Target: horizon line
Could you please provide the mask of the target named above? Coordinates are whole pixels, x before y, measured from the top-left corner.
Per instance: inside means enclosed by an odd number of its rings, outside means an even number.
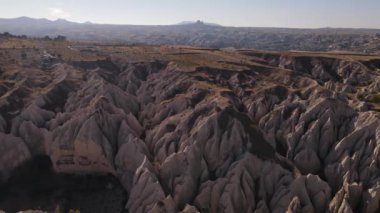
[[[61,20],[73,23],[80,24],[106,25],[127,26],[168,26],[185,25],[187,24],[182,24],[180,23],[187,22],[194,22],[188,24],[194,24],[198,21],[200,21],[205,24],[209,26],[213,26],[209,24],[214,24],[216,25],[212,27],[220,27],[243,28],[257,28],[278,29],[309,29],[313,30],[322,29],[339,29],[370,30],[380,30],[380,28],[370,27],[332,27],[328,26],[322,27],[302,27],[270,26],[246,26],[240,25],[242,26],[234,25],[222,25],[222,24],[205,21],[199,19],[194,21],[181,21],[177,23],[169,24],[134,24],[122,23],[124,24],[118,23],[104,23],[89,21],[80,22],[80,21],[71,20],[68,18],[62,18],[52,19],[44,17],[38,17],[22,16],[19,16],[15,17],[11,17],[13,18],[5,17],[0,17],[0,19],[14,20],[15,19],[25,18],[37,20],[47,20],[53,22]]]

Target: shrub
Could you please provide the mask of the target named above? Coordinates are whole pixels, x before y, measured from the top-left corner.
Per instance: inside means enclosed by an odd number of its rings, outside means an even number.
[[[368,97],[368,101],[375,103],[380,103],[380,95],[378,94],[373,94],[375,95],[371,95]]]
[[[22,59],[26,59],[27,58],[27,54],[24,52],[22,52],[21,55]]]
[[[363,94],[358,93],[356,96],[357,99],[359,100],[363,100],[364,98]]]

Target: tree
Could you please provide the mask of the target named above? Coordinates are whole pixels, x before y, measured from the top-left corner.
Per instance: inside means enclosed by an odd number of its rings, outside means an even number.
[[[4,32],[3,35],[3,36],[8,37],[12,37],[13,35],[12,34],[8,32]]]

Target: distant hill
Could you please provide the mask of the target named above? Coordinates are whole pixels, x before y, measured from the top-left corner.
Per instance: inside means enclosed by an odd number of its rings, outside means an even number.
[[[20,18],[8,19],[0,19],[0,32],[7,32],[18,35],[38,36],[42,36],[56,34],[60,34],[61,31],[63,35],[64,32],[79,26],[81,24],[73,22],[68,21],[64,19],[58,19],[54,21],[49,20],[44,18],[40,19],[35,19],[27,17],[18,17]]]
[[[349,29],[337,28],[306,29],[274,28],[236,27],[226,27],[211,23],[199,21],[194,22],[190,21],[186,21],[175,25],[158,25],[153,26],[141,25],[127,25],[95,24],[90,22],[82,23],[78,23],[60,19],[53,21],[46,19],[36,19],[25,17],[10,19],[0,19],[0,32],[7,32],[17,35],[25,35],[35,37],[42,37],[46,36],[55,37],[59,35],[65,36],[70,40],[81,40],[99,42],[111,42],[135,44],[150,44],[189,45],[201,47],[218,48],[225,48],[229,47],[240,48],[253,48],[267,50],[281,50],[330,51],[378,52],[380,49],[380,30],[374,29]]]
[[[220,26],[218,27],[223,26],[215,23],[211,23],[205,22],[199,20],[197,21],[184,21],[177,24],[175,25],[201,25],[216,26]]]

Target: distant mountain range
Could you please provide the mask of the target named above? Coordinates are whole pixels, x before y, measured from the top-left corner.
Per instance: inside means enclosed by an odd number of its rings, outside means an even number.
[[[25,17],[10,19],[0,19],[0,32],[7,32],[17,35],[25,35],[34,37],[55,36],[62,35],[72,40],[82,40],[98,42],[112,42],[134,44],[155,44],[188,45],[213,48],[224,48],[228,47],[241,48],[252,48],[268,50],[297,50],[320,51],[343,51],[376,52],[380,50],[380,30],[374,29],[351,29],[337,28],[306,29],[274,28],[236,27],[225,27],[217,24],[198,21],[187,21],[174,25],[157,25],[153,26],[141,25],[122,25],[83,23],[78,23],[60,19],[53,21],[46,19],[36,19]]]

